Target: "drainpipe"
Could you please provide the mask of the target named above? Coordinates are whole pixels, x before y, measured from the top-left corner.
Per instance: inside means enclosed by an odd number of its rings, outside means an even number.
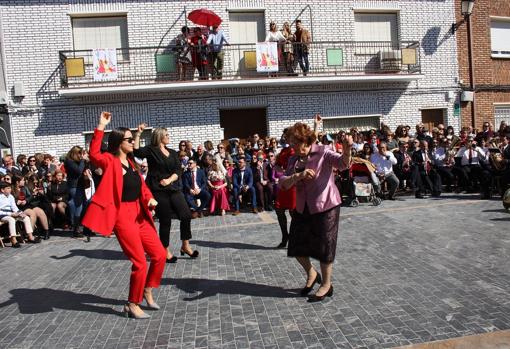
[[[470,90],[473,91],[473,100],[471,106],[471,124],[474,130],[475,129],[476,113],[476,86],[474,66],[472,49],[473,45],[472,32],[471,20],[471,16],[467,16],[466,20],[467,24],[468,46],[468,54],[470,74]]]

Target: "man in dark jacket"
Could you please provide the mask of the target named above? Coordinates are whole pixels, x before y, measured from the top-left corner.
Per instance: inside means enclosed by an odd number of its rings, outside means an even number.
[[[192,218],[203,217],[203,212],[207,209],[211,196],[208,190],[207,179],[204,171],[197,167],[196,161],[193,159],[188,160],[188,170],[184,173],[182,178],[184,194],[192,212]],[[197,206],[197,200],[200,200],[200,205]]]

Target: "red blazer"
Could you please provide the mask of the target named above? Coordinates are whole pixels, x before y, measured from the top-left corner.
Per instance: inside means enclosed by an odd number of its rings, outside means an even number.
[[[107,236],[111,235],[117,219],[123,219],[117,215],[121,204],[123,183],[123,175],[122,166],[119,158],[109,153],[101,153],[100,149],[104,133],[96,128],[90,145],[89,155],[92,163],[103,170],[103,176],[100,184],[92,198],[82,222],[82,224],[93,231],[101,234]],[[141,176],[141,191],[140,204],[147,220],[155,227],[153,219],[148,207],[148,201],[154,197]]]

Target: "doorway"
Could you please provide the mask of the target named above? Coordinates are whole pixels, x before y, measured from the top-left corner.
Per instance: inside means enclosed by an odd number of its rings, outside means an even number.
[[[432,131],[433,128],[438,126],[439,124],[443,124],[444,122],[445,109],[423,109],[421,110],[422,116],[422,122],[427,129],[427,130]]]
[[[235,138],[246,139],[256,133],[258,133],[260,137],[265,137],[267,134],[267,108],[253,108],[251,109],[230,109],[220,110],[220,127],[222,127],[224,131],[224,138],[226,139]]]
[[[237,75],[242,76],[249,73],[245,63],[245,52],[255,53],[256,43],[265,41],[265,17],[264,12],[229,12],[230,30],[230,42],[233,46],[229,49],[230,53],[230,57],[231,71],[237,72]],[[242,46],[235,46],[240,44]]]

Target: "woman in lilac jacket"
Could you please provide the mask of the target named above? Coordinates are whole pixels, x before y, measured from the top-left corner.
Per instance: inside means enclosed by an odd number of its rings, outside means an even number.
[[[343,141],[343,156],[326,147],[315,143],[316,137],[313,130],[307,125],[302,123],[297,123],[288,130],[287,136],[295,152],[294,156],[290,158],[285,176],[280,179],[279,185],[286,190],[294,186],[296,187],[296,213],[292,220],[289,239],[288,256],[295,257],[307,273],[307,284],[301,291],[301,295],[306,296],[317,282],[321,285],[316,293],[309,298],[310,302],[322,301],[326,296],[331,297],[333,293],[333,288],[331,281],[332,267],[336,250],[341,198],[334,181],[333,169],[346,170],[350,165],[350,157],[353,141],[349,134]],[[320,261],[322,276],[312,266],[310,257]]]

